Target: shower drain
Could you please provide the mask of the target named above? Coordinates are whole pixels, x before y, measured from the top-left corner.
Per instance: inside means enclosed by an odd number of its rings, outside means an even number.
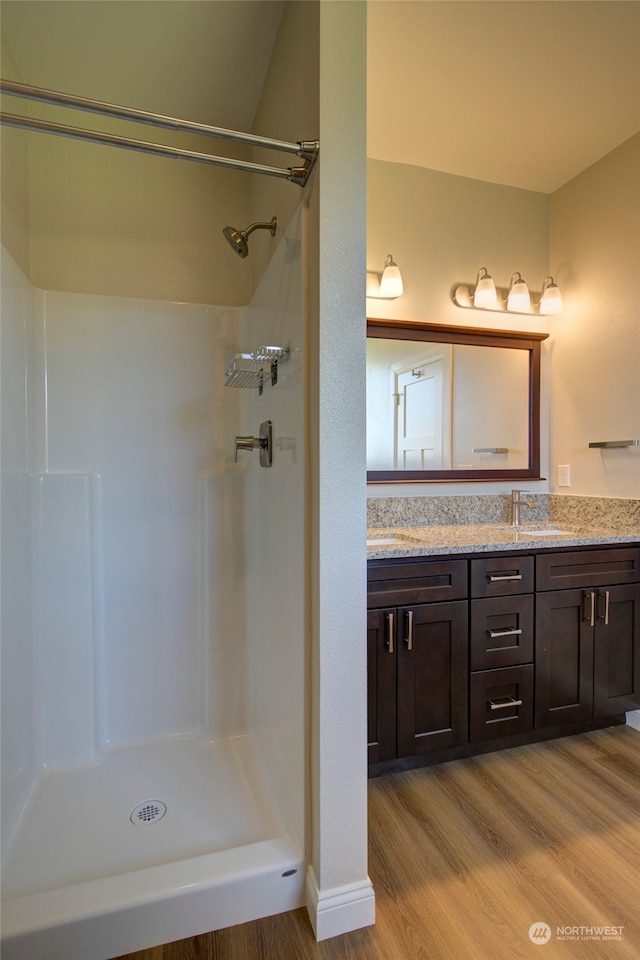
[[[131,822],[137,825],[144,825],[159,821],[165,814],[167,809],[165,804],[159,800],[147,800],[135,806],[131,812],[130,817]]]

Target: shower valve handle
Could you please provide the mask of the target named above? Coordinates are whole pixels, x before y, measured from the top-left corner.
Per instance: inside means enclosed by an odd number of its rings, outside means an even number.
[[[266,446],[266,441],[261,438],[256,438],[252,436],[235,436],[235,455],[234,460],[238,463],[238,450],[246,450],[261,449]]]
[[[246,436],[235,436],[234,462],[238,463],[238,451],[260,449],[260,465],[263,467],[271,467],[272,463],[272,422],[270,420],[263,422],[260,426],[260,437]]]

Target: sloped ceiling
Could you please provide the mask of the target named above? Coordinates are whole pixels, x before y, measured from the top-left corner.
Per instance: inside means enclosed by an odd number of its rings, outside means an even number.
[[[486,0],[373,0],[368,5],[368,155],[374,158],[417,165],[473,178],[550,193],[640,130],[640,4],[634,0]]]
[[[87,0],[3,0],[0,13],[12,50],[27,83],[77,95],[238,130],[251,131],[285,0]]]
[[[368,0],[368,152],[371,157],[416,165],[549,193],[640,130],[640,3],[635,0]],[[239,130],[251,130],[284,4],[278,0],[2,0],[2,19],[25,80],[33,84]]]

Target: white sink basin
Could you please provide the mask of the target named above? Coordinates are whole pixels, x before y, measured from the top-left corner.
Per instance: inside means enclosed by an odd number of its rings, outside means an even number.
[[[502,529],[519,535],[528,539],[533,539],[556,536],[571,537],[575,536],[575,532],[571,530],[556,526],[540,527],[534,527],[522,525],[517,527],[511,526],[504,526]]]
[[[367,536],[366,546],[403,546],[413,545],[420,542],[418,539],[407,535],[394,533],[386,534],[371,534]]]

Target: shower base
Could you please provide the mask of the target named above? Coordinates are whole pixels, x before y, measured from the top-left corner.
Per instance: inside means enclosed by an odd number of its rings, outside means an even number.
[[[268,786],[245,737],[222,741],[171,740],[108,754],[100,764],[87,768],[47,774],[37,783],[7,855],[3,883],[2,960],[101,960],[301,906],[304,901],[304,862],[293,837],[286,834],[273,816]]]

